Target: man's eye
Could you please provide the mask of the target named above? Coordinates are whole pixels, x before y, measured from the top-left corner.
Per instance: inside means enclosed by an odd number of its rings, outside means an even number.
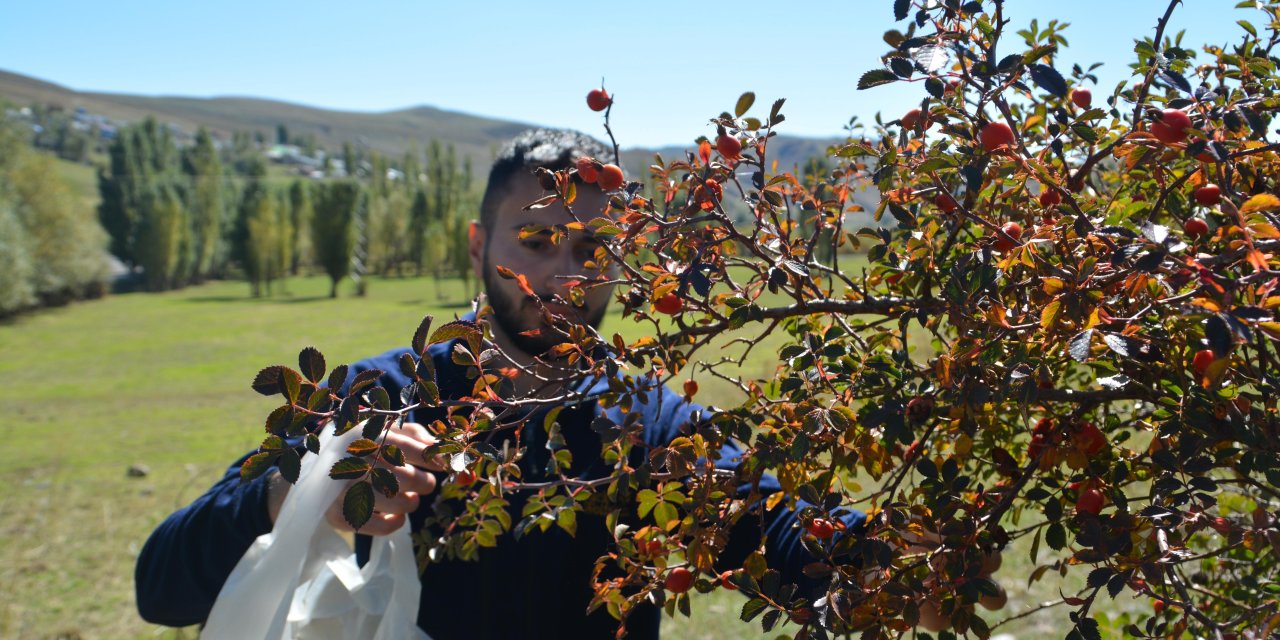
[[[543,240],[537,239],[526,239],[522,241],[522,245],[526,248],[531,250],[538,251],[546,247],[549,243]]]

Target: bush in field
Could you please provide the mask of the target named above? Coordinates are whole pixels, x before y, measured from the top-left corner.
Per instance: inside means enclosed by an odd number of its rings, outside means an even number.
[[[1125,629],[1131,636],[1269,637],[1280,613],[1280,450],[1277,410],[1280,251],[1280,145],[1269,141],[1277,97],[1280,3],[1261,3],[1271,22],[1263,29],[1244,22],[1237,43],[1192,51],[1164,30],[1176,1],[1160,16],[1154,36],[1139,42],[1133,80],[1109,90],[1096,86],[1089,70],[1055,65],[1065,40],[1057,23],[1013,32],[999,2],[881,2],[906,28],[885,34],[892,50],[858,87],[910,81],[920,88],[921,107],[831,149],[826,172],[807,181],[770,171],[770,138],[783,119],[781,99],[761,113],[746,93],[693,155],[651,166],[652,194],[630,182],[617,191],[607,215],[581,215],[577,223],[610,240],[595,258],[612,266],[618,301],[652,333],[634,342],[568,327],[559,354],[617,382],[601,402],[626,402],[628,388],[722,376],[746,396],[635,467],[626,464],[635,425],[606,425],[605,459],[622,461],[605,481],[524,485],[509,457],[485,445],[483,435],[524,426],[493,376],[477,377],[475,396],[448,407],[454,421],[433,425],[445,443],[434,450],[469,462],[467,479],[443,490],[472,496],[467,514],[445,539],[422,542],[465,556],[497,529],[574,521],[558,516],[593,500],[610,506],[610,527],[642,497],[643,528],[613,527],[618,546],[600,564],[620,576],[596,584],[597,602],[621,618],[645,598],[687,612],[688,598],[726,584],[712,572],[727,527],[752,510],[730,487],[767,471],[787,489],[764,505],[804,498],[807,524],[842,506],[870,512],[866,536],[805,542],[819,560],[805,571],[826,583],[816,598],[781,583],[756,554],[729,581],[747,596],[743,618],[794,624],[796,637],[892,637],[914,626],[928,607],[950,620],[955,633],[986,638],[992,625],[973,606],[994,585],[978,576],[983,554],[1027,537],[1055,558],[1029,576],[1036,581],[1075,571],[1088,576],[1086,589],[1062,597],[1065,636],[1100,638],[1092,611],[1100,600],[1132,592],[1156,602],[1151,615]],[[404,368],[420,377],[402,410],[364,383],[345,399],[316,388],[324,363],[304,351],[303,375],[281,366],[265,370],[256,386],[290,401],[268,425],[283,434],[307,415],[335,416],[344,426],[374,415],[371,431],[420,403],[439,405],[431,370],[408,359]],[[462,338],[454,360],[479,364],[483,326],[452,323],[414,336],[415,351],[435,341]],[[725,369],[767,338],[784,343],[772,377],[742,380]],[[849,229],[852,191],[875,185],[894,228]],[[732,436],[748,447],[739,478],[720,479],[695,462]],[[486,516],[506,491],[537,491],[524,524]],[[547,206],[573,206],[567,172],[546,177]],[[664,588],[673,572],[694,572],[693,590]],[[724,213],[730,198],[754,212],[745,225]],[[908,350],[916,335],[927,337],[931,349]],[[879,486],[858,487],[856,475],[873,477]],[[865,250],[869,264],[850,259],[851,249]]]
[[[105,291],[107,274],[106,235],[91,211],[81,211],[70,189],[57,171],[54,159],[29,147],[16,127],[0,121],[0,275],[0,317],[32,306],[62,304],[72,300],[102,295]]]

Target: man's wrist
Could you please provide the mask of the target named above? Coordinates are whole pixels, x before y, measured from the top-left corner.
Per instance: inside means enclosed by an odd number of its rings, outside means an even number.
[[[269,474],[266,480],[267,484],[266,499],[266,507],[269,520],[273,526],[277,519],[286,496],[287,496],[290,486],[284,479],[278,470],[273,469]]]

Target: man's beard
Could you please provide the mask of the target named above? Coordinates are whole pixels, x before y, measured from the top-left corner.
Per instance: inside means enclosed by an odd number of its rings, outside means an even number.
[[[542,322],[540,313],[526,316],[521,312],[527,300],[522,296],[518,298],[510,297],[498,284],[499,277],[490,263],[488,251],[486,246],[483,262],[483,278],[489,304],[493,310],[493,320],[513,344],[524,353],[534,357],[541,357],[553,347],[566,341],[554,328],[547,326]],[[584,306],[577,309],[590,312],[590,316],[585,319],[588,326],[594,329],[599,327],[603,320],[605,311],[605,304],[598,309],[589,311]],[[526,317],[530,320],[531,326],[523,326]],[[537,330],[535,334],[525,334],[533,330]],[[576,318],[565,318],[572,323]]]

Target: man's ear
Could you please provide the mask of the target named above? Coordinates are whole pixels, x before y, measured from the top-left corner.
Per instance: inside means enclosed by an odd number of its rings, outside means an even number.
[[[471,260],[473,272],[477,278],[483,279],[483,259],[487,237],[485,230],[479,222],[475,221],[471,221],[469,225],[468,232],[469,255]]]

